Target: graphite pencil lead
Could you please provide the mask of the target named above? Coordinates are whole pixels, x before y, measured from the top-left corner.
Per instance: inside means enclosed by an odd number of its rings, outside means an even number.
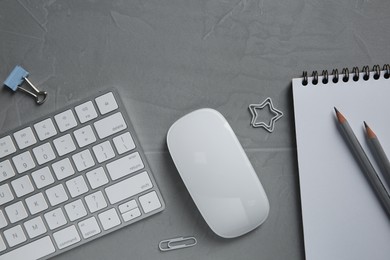
[[[366,134],[368,138],[376,138],[376,134],[374,132],[368,125],[364,120],[364,125],[366,129]]]
[[[334,107],[338,121],[340,122],[338,123],[343,123],[347,121],[346,119],[340,111],[335,107]]]

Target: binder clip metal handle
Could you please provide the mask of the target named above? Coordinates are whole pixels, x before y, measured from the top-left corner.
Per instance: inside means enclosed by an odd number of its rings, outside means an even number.
[[[36,101],[36,103],[40,105],[44,103],[46,100],[47,96],[47,92],[45,91],[41,91],[38,89],[28,80],[29,72],[20,66],[17,65],[12,71],[4,82],[4,85],[11,89],[13,91],[20,90],[34,97]],[[29,87],[30,85],[31,90],[25,88],[20,86],[24,83],[26,83]]]
[[[165,240],[162,240],[159,244],[159,249],[162,251],[169,251],[184,248],[195,246],[197,243],[197,241],[195,237],[178,237],[176,238],[169,239]]]

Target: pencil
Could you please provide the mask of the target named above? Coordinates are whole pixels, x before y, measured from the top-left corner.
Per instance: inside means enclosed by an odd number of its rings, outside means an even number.
[[[334,107],[340,129],[347,143],[359,164],[362,170],[366,177],[379,200],[387,214],[390,218],[390,197],[372,165],[354,133],[348,122],[344,116]]]
[[[364,123],[366,130],[366,136],[371,150],[382,171],[383,175],[384,178],[389,188],[390,186],[390,163],[381,145],[379,140],[374,132],[368,125],[365,121]]]

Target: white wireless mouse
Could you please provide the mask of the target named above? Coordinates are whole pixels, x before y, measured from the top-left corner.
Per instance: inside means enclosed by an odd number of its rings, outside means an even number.
[[[232,238],[240,236],[256,228],[266,220],[269,212],[269,203],[264,190],[250,162],[232,129],[224,117],[216,110],[205,108],[190,113],[177,120],[170,128],[167,135],[167,143],[169,151],[181,177],[198,209],[209,226],[216,234],[224,238]]]

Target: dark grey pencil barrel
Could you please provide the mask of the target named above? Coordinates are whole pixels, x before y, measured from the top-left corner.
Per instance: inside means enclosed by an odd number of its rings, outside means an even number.
[[[372,152],[373,153],[376,160],[377,160],[378,164],[381,169],[383,176],[389,188],[390,186],[390,163],[378,139],[376,138],[368,138],[368,142]]]
[[[345,140],[346,140],[352,152],[357,160],[365,175],[371,185],[373,189],[380,201],[389,218],[390,216],[390,197],[372,165],[354,133],[347,121],[343,123],[339,123],[340,128]]]

